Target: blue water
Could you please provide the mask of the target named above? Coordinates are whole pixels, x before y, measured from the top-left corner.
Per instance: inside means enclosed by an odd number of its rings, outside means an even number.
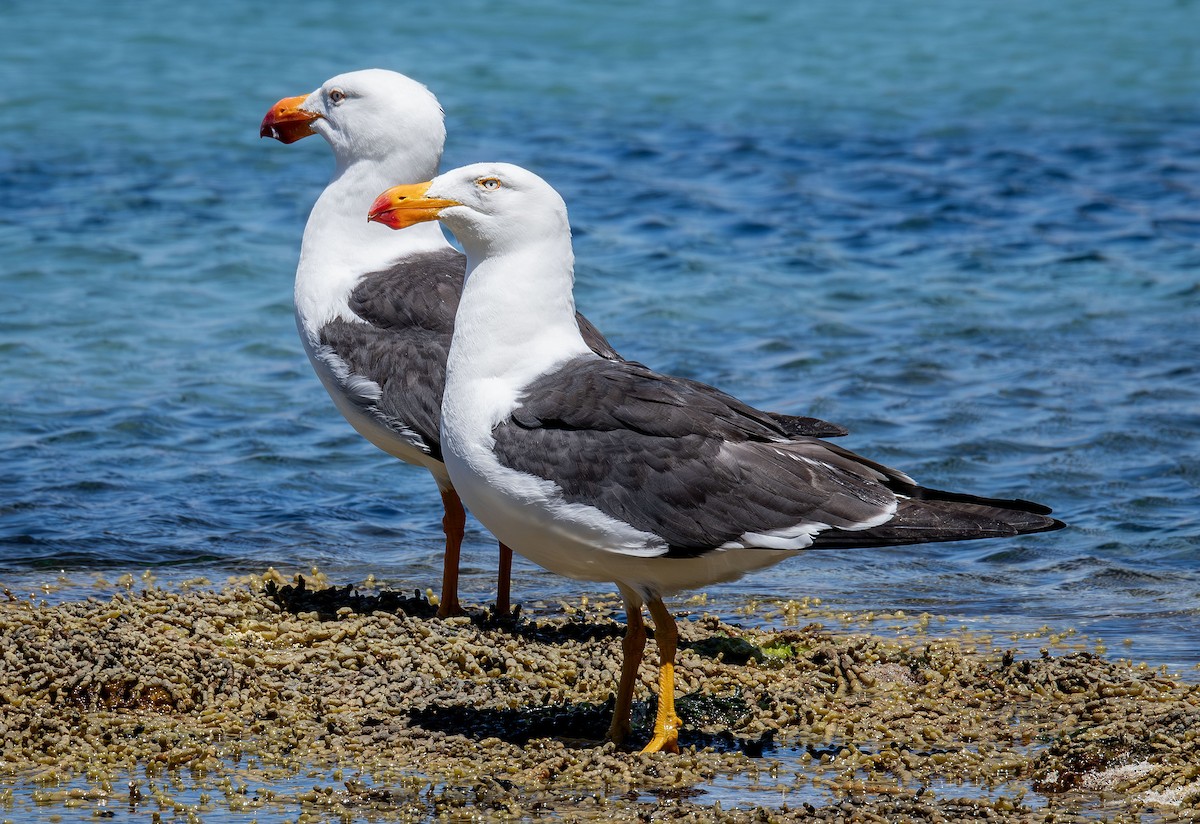
[[[448,115],[447,166],[494,158],[529,166],[557,185],[569,204],[577,243],[579,304],[627,357],[718,385],[761,407],[818,415],[850,427],[849,447],[902,468],[928,485],[1049,502],[1071,529],[1017,540],[808,556],[711,592],[710,607],[729,616],[745,596],[818,596],[831,605],[926,611],[990,631],[1077,627],[1135,658],[1190,669],[1200,658],[1200,6],[1186,0],[960,2],[642,3],[290,4],[286,11],[219,0],[207,3],[5,4],[3,127],[0,131],[0,449],[0,583],[29,588],[63,569],[76,580],[149,567],[178,577],[319,566],[340,582],[375,576],[398,587],[438,585],[441,504],[427,475],[374,451],[335,412],[304,358],[291,319],[291,280],[304,221],[332,166],[319,138],[286,147],[256,136],[266,107],[348,69],[383,65],[421,78],[440,96]],[[494,587],[494,543],[473,525],[465,557],[467,602],[483,603]],[[548,602],[590,590],[521,564],[514,597]]]

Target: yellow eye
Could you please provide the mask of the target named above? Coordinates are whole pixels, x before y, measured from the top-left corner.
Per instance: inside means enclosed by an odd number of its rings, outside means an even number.
[[[330,91],[328,95],[330,101],[336,105],[341,103],[346,98],[346,94],[340,89],[335,88]]]
[[[499,178],[491,177],[477,179],[477,186],[486,190],[496,190],[501,188],[502,184]]]

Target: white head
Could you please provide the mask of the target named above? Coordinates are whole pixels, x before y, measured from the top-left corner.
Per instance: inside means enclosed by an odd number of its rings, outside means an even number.
[[[316,330],[333,316],[352,317],[346,296],[364,274],[386,268],[403,256],[448,248],[446,239],[436,225],[421,226],[409,232],[390,233],[363,220],[364,212],[380,189],[396,180],[426,179],[436,174],[445,140],[443,113],[435,97],[421,84],[397,72],[374,69],[347,73],[333,77],[309,94],[283,99],[270,109],[262,123],[259,134],[289,143],[317,133],[326,139],[335,154],[336,168],[331,181],[320,194],[305,228],[295,285],[295,309],[310,341],[315,341]]]
[[[456,425],[476,425],[488,432],[512,407],[522,386],[565,360],[592,352],[580,333],[573,295],[573,257],[566,205],[556,191],[537,175],[511,164],[482,163],[451,170],[426,183],[392,187],[376,199],[368,218],[397,230],[437,219],[454,233],[467,253],[468,270],[456,316],[454,335],[447,362],[447,380],[443,406],[443,447],[452,450]]]
[[[402,74],[382,69],[369,69],[342,74],[331,78],[310,94],[282,99],[269,110],[260,127],[260,135],[291,143],[313,133],[323,136],[333,149],[339,170],[359,161],[397,164],[436,171],[445,142],[444,114],[436,97],[423,85]]]
[[[544,243],[569,244],[570,232],[566,206],[560,195],[540,177],[518,166],[504,163],[480,163],[451,170],[426,183],[394,187],[376,198],[368,219],[399,229],[424,221],[439,220],[456,235],[471,258],[478,259],[506,254],[530,245]]]

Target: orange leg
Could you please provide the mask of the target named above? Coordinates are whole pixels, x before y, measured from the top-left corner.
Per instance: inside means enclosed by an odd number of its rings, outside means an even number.
[[[622,669],[615,704],[613,719],[606,737],[615,743],[621,743],[631,731],[631,713],[633,698],[633,692],[639,667],[643,657],[647,636],[645,625],[641,613],[641,600],[623,593],[627,618],[627,631],[622,643],[623,651]]]
[[[461,546],[464,537],[466,514],[458,494],[452,489],[443,489],[441,493],[445,511],[443,525],[446,541],[445,548],[442,592],[437,614],[440,619],[464,614],[464,610],[460,606],[457,593]]]
[[[674,701],[674,662],[677,648],[678,634],[676,623],[659,597],[653,597],[647,605],[655,624],[655,636],[660,658],[658,708],[654,731],[654,736],[642,752],[653,752],[666,751],[675,753],[679,752],[678,737],[681,721],[675,712]]]
[[[511,612],[510,596],[511,580],[511,572],[513,552],[508,546],[501,542],[499,546],[499,561],[497,585],[497,594],[495,615],[507,618]]]

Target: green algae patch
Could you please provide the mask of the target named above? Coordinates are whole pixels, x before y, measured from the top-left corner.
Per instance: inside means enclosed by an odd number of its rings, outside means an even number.
[[[761,652],[765,659],[781,662],[787,659],[795,657],[798,653],[796,648],[791,644],[783,642],[767,643],[760,647]]]

